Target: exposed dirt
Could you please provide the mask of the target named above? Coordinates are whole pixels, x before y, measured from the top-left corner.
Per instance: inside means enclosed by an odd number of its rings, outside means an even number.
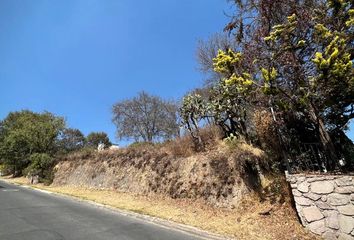
[[[55,168],[55,177],[52,186],[46,187],[50,190],[76,196],[106,204],[116,207],[163,218],[195,226],[212,232],[224,234],[242,239],[317,239],[314,235],[307,232],[301,225],[291,204],[291,199],[287,184],[282,176],[271,176],[264,171],[265,175],[260,175],[260,169],[267,168],[266,156],[262,151],[247,144],[241,144],[231,150],[223,144],[220,144],[204,153],[182,154],[177,155],[168,151],[164,147],[148,146],[121,149],[117,151],[89,152],[84,152],[73,154],[62,159]]]
[[[198,154],[188,157],[175,157],[163,151],[152,148],[148,149],[124,149],[114,152],[101,152],[91,153],[90,156],[77,154],[60,162],[55,168],[54,186],[62,186],[64,185],[103,189],[111,189],[143,195],[160,194],[168,196],[172,198],[179,198],[202,199],[214,206],[221,207],[235,207],[242,196],[249,194],[254,186],[249,186],[246,176],[249,177],[250,173],[245,174],[240,170],[240,164],[233,155],[228,156],[222,150],[215,150],[202,154]],[[247,158],[256,158],[252,152],[248,151],[243,151]]]
[[[282,204],[277,203],[273,204],[269,201],[260,202],[257,196],[251,194],[240,201],[238,207],[234,209],[217,208],[206,205],[204,201],[187,199],[174,199],[156,194],[149,196],[145,196],[111,190],[107,190],[89,189],[80,187],[60,186],[45,186],[40,184],[33,187],[69,195],[105,204],[122,209],[136,212],[194,226],[208,231],[234,237],[239,240],[264,240],[269,239],[300,240],[315,240],[320,238],[306,231],[299,223],[295,213],[291,206],[286,201]],[[8,180],[22,184],[28,183],[25,178],[6,179]]]

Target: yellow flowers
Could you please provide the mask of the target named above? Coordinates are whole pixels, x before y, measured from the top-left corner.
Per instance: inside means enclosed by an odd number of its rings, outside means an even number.
[[[349,18],[346,22],[346,25],[349,27],[354,26],[354,9],[350,9],[348,12]]]
[[[325,59],[324,58],[322,53],[321,52],[317,52],[316,51],[315,56],[312,60],[319,68],[319,69],[323,70],[327,68],[328,68],[329,64],[329,61]]]
[[[239,92],[245,92],[253,83],[252,78],[250,74],[246,72],[239,74],[235,73],[241,68],[239,65],[242,60],[242,54],[238,52],[234,52],[234,51],[230,49],[227,51],[219,50],[217,56],[213,60],[214,71],[223,74],[225,77],[223,81],[226,88],[233,87]]]
[[[213,59],[213,63],[214,71],[220,73],[226,73],[230,71],[230,68],[231,70],[233,66],[241,61],[242,54],[238,52],[235,52],[230,49],[226,52],[222,50],[220,50],[218,51],[218,55]]]
[[[264,68],[261,68],[262,76],[265,82],[268,83],[271,81],[275,80],[277,76],[277,71],[273,66],[272,69],[270,71]]]
[[[352,66],[352,62],[350,59],[350,55],[348,52],[344,52],[343,49],[345,49],[346,43],[345,39],[337,35],[332,40],[325,49],[324,53],[316,52],[315,56],[312,60],[317,66],[319,70],[323,70],[327,69],[329,73],[333,76],[339,77],[344,76],[347,72],[351,70]]]
[[[292,15],[287,17],[288,22],[284,24],[282,24],[276,25],[272,27],[272,31],[269,36],[265,37],[264,39],[266,42],[271,41],[276,41],[279,37],[281,35],[286,31],[288,33],[293,32],[295,29],[297,22],[297,18],[296,14],[292,14]]]
[[[292,14],[292,15],[287,17],[289,23],[294,23],[296,20],[296,14]]]
[[[264,84],[263,89],[262,89],[265,94],[273,94],[275,93],[275,89],[272,90],[270,87],[270,82],[275,81],[278,74],[276,69],[273,66],[270,70],[264,69],[266,68],[261,68],[261,70],[262,76],[264,80]]]
[[[315,27],[315,33],[323,39],[326,39],[332,37],[332,33],[322,24],[316,24]]]
[[[300,40],[299,42],[298,40],[297,47],[301,47],[305,46],[306,41],[304,40]]]
[[[253,83],[251,79],[251,78],[250,74],[246,73],[244,73],[240,76],[236,76],[236,75],[237,74],[233,73],[230,78],[228,78],[224,80],[226,85],[234,85],[232,84],[241,85],[247,87],[252,85]]]

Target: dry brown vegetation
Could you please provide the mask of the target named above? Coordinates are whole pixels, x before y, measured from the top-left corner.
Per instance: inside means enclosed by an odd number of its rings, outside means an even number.
[[[208,231],[234,237],[241,240],[281,239],[309,239],[319,239],[314,235],[306,231],[299,223],[295,212],[291,206],[288,199],[282,203],[273,203],[267,200],[260,203],[258,196],[252,195],[243,199],[237,208],[232,209],[216,208],[210,206],[201,200],[179,199],[172,199],[168,197],[160,195],[146,196],[110,190],[102,190],[64,186],[51,186],[37,185],[34,187],[77,197],[97,202],[118,208],[165,219],[194,226]],[[24,184],[28,181],[23,178],[21,179],[12,179],[11,181]]]
[[[187,136],[179,138],[175,141],[167,142],[160,144],[138,143],[118,150],[107,150],[98,152],[87,149],[63,157],[55,169],[55,178],[52,186],[35,186],[41,188],[90,200],[119,208],[191,225],[208,231],[235,237],[239,239],[316,239],[313,235],[304,230],[297,218],[296,213],[291,204],[291,197],[285,179],[269,170],[270,163],[266,153],[259,149],[240,140],[226,142],[221,140],[221,134],[217,128],[203,129],[201,134],[206,147],[205,152],[196,152],[191,138]]]

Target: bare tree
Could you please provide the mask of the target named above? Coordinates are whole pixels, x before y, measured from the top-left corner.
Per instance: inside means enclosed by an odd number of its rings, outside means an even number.
[[[113,105],[113,121],[117,128],[117,137],[121,139],[124,138],[133,139],[136,141],[143,141],[150,142],[169,139],[178,135],[179,131],[179,127],[177,121],[177,114],[178,108],[176,104],[170,101],[166,101],[157,96],[152,96],[145,92],[140,92],[137,97],[130,99],[121,101]]]
[[[217,55],[219,50],[223,50],[225,51],[229,49],[234,49],[236,45],[232,38],[227,35],[228,34],[222,33],[224,34],[215,34],[206,40],[199,40],[196,52],[197,61],[199,65],[199,70],[204,73],[207,74],[207,78],[205,82],[205,85],[209,86],[216,82],[221,78],[220,74],[216,73],[213,69],[213,60]]]

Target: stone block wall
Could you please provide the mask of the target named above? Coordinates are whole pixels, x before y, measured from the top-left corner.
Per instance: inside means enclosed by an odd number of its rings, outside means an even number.
[[[291,186],[297,211],[303,225],[311,231],[321,236],[325,239],[349,239],[354,240],[354,176],[336,175],[311,175],[298,174],[294,175],[287,175],[287,179]]]

